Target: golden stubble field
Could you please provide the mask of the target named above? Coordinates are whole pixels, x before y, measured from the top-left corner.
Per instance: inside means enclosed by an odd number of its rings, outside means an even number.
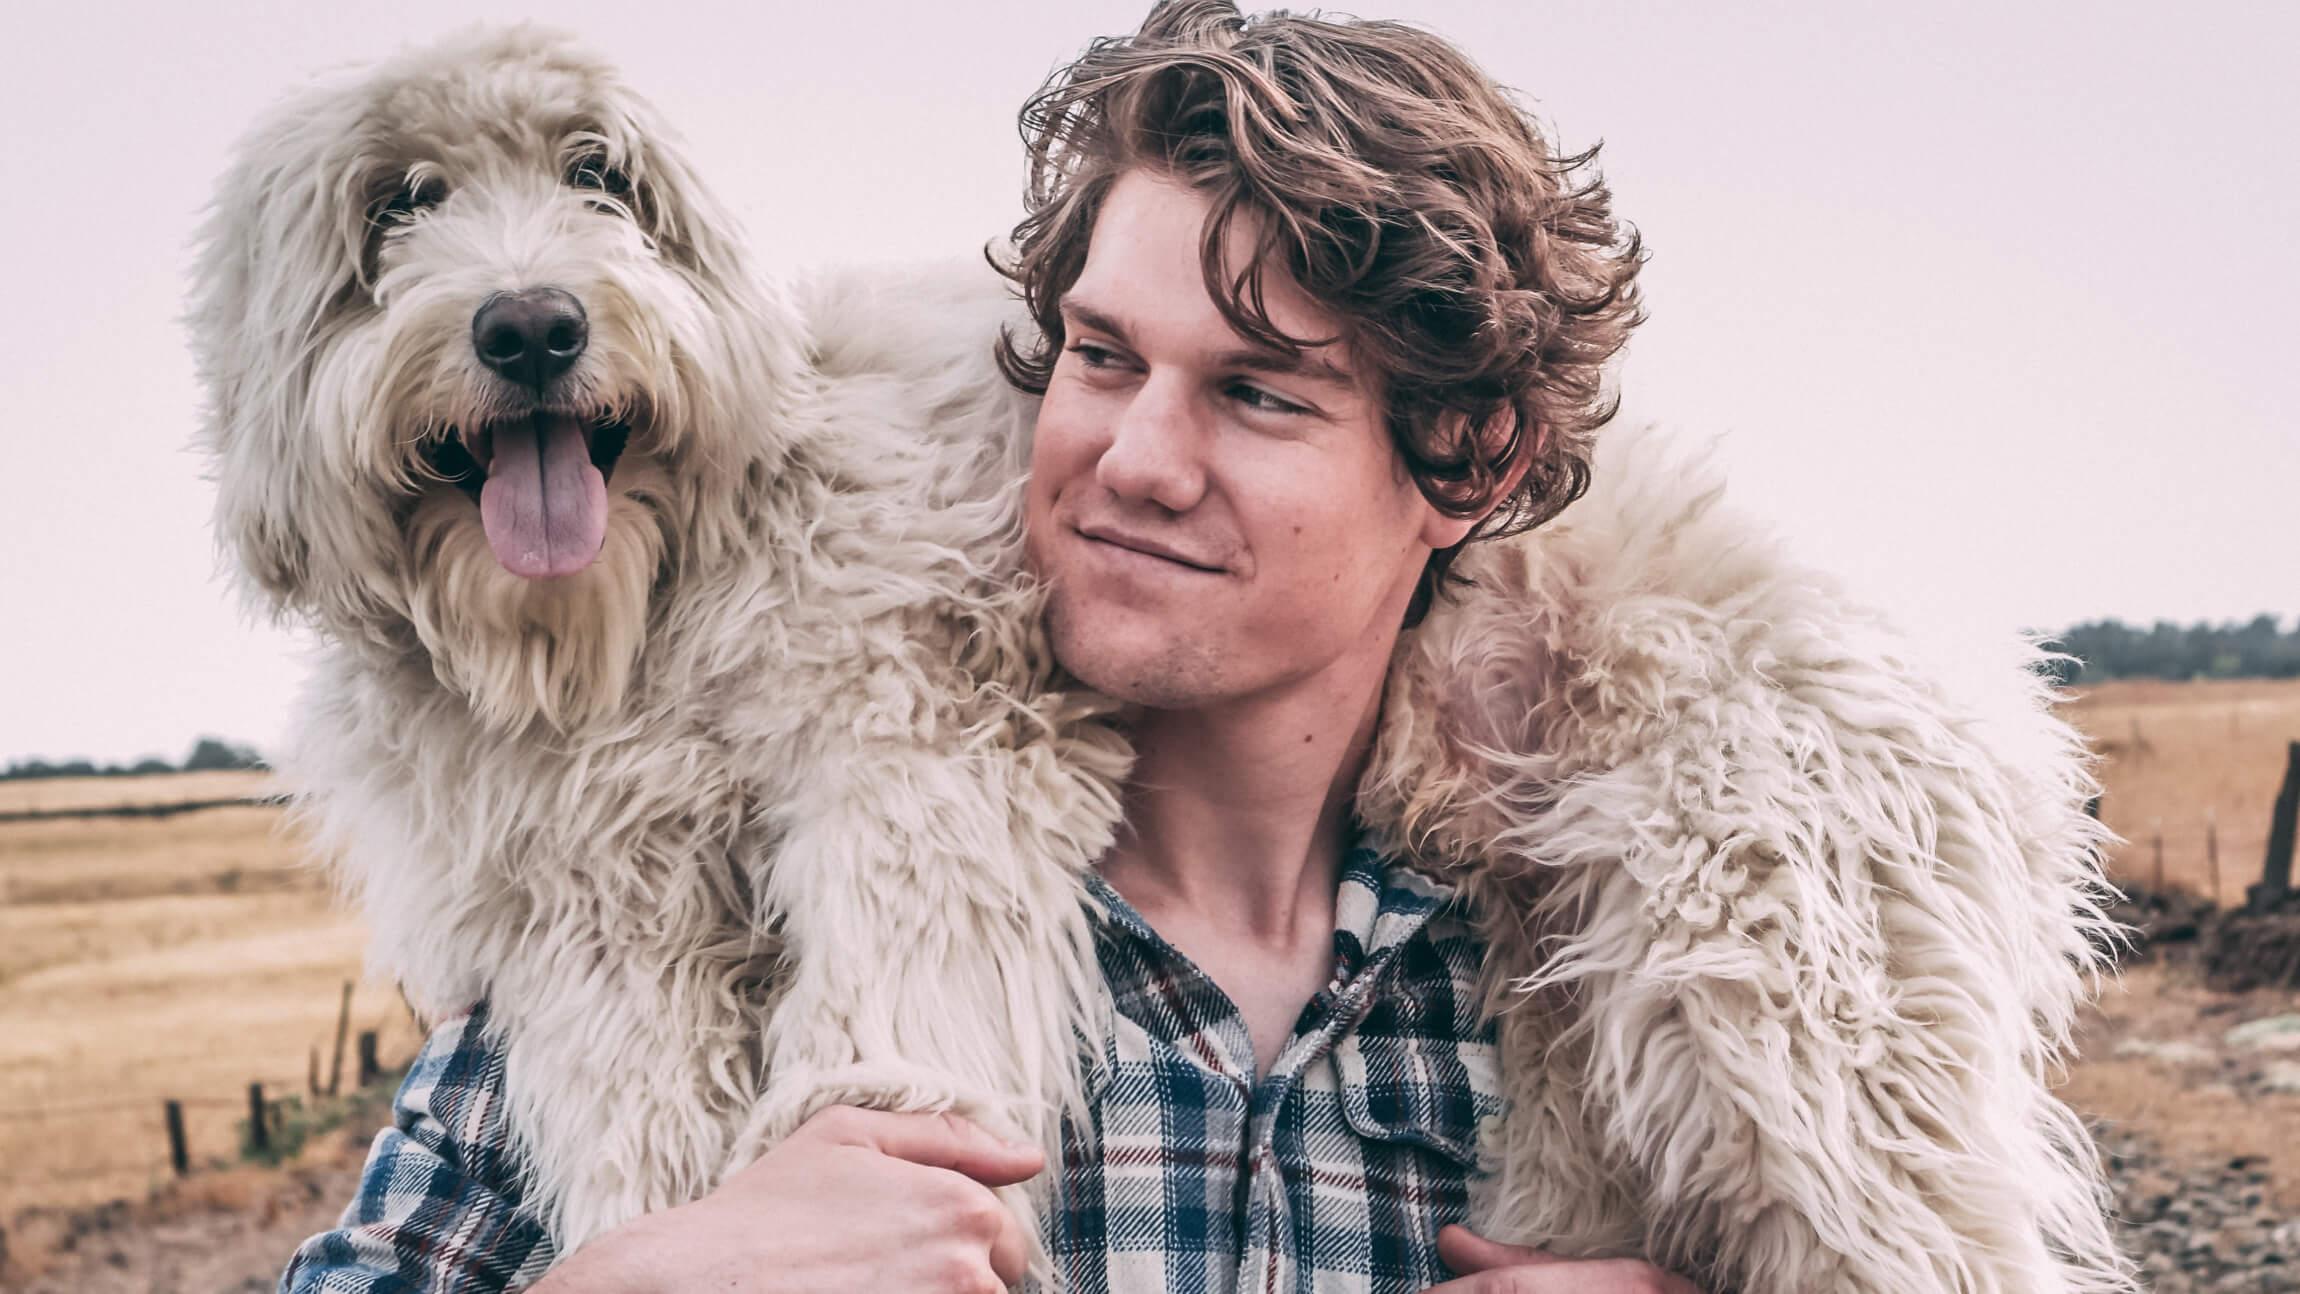
[[[138,1196],[168,1177],[161,1102],[186,1099],[194,1160],[231,1157],[249,1080],[285,1095],[302,1090],[310,1048],[330,1045],[341,982],[359,974],[362,936],[269,807],[238,807],[148,819],[73,818],[0,824],[0,1178],[0,1222],[24,1205],[70,1206]],[[2107,684],[2080,695],[2067,712],[2101,747],[2105,822],[2129,839],[2114,861],[2119,872],[2145,880],[2153,867],[2152,835],[2161,821],[2167,881],[2209,895],[2205,824],[2216,816],[2228,901],[2257,876],[2287,742],[2300,740],[2300,682],[2130,683]],[[2300,1137],[2300,1098],[2273,1111],[2204,1100],[2182,1073],[2109,1052],[2128,1031],[2157,1036],[2199,1017],[2198,992],[2159,967],[2128,974],[2104,1001],[2102,1047],[2078,1066],[2068,1092],[2081,1107],[2185,1141],[2190,1129],[2219,1153],[2267,1128]],[[0,783],[0,812],[204,800],[262,794],[260,774],[204,774],[162,778]],[[387,1064],[410,1055],[419,1039],[392,986],[363,981],[355,994],[354,1029],[380,1029]],[[2300,1175],[2285,1183],[2300,1201]]]
[[[271,808],[251,805],[161,817],[0,821],[0,1222],[26,1204],[69,1206],[139,1196],[169,1176],[163,1101],[183,1100],[192,1161],[234,1158],[250,1081],[281,1097],[304,1091],[311,1047],[331,1048],[342,984],[360,974],[363,935],[358,923],[333,909],[329,889]],[[222,799],[263,794],[260,774],[215,773],[150,778],[0,783],[0,812]],[[354,990],[353,1029],[377,1029],[386,1064],[404,1058],[416,1044],[414,1027],[393,987],[369,981]]]
[[[2215,892],[2207,838],[2216,833],[2223,906],[2241,903],[2244,887],[2260,877],[2272,809],[2285,768],[2288,744],[2300,740],[2300,680],[2233,680],[2184,683],[2132,680],[2105,684],[2082,693],[2067,712],[2102,754],[2102,820],[2126,839],[2112,860],[2120,877],[2152,884],[2156,837],[2162,833],[2165,883],[2208,897]]]

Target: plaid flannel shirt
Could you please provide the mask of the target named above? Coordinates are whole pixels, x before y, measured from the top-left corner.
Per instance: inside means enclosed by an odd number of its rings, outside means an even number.
[[[1231,1291],[1407,1292],[1447,1279],[1434,1245],[1440,1227],[1466,1218],[1480,1126],[1500,1113],[1493,1024],[1477,1017],[1480,950],[1446,888],[1360,848],[1348,854],[1337,899],[1334,979],[1306,1006],[1271,1072],[1259,1081],[1245,1020],[1224,993],[1097,878],[1099,953],[1109,997],[1103,1038],[1088,1067],[1089,1125],[1063,1128],[1063,1160],[1040,1229],[1071,1294]],[[308,1240],[293,1257],[280,1285],[283,1294],[491,1294],[532,1284],[556,1256],[541,1226],[522,1208],[501,1097],[502,1061],[482,1008],[435,1031],[399,1092],[396,1127],[379,1134],[354,1201],[336,1229]]]

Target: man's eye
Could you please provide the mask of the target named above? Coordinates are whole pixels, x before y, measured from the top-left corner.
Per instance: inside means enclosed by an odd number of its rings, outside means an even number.
[[[1230,388],[1232,396],[1247,407],[1262,412],[1293,414],[1308,412],[1305,407],[1253,385],[1241,383]]]
[[[1079,356],[1081,362],[1088,367],[1098,368],[1110,366],[1116,362],[1116,356],[1107,349],[1085,342],[1072,342],[1068,348],[1070,352]]]

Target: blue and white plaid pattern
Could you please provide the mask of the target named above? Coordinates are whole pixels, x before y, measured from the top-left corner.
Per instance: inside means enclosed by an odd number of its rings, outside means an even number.
[[[1334,980],[1308,1004],[1269,1074],[1256,1083],[1254,1050],[1243,1017],[1220,989],[1105,885],[1096,889],[1111,918],[1100,926],[1100,959],[1116,1012],[1088,1081],[1092,1127],[1065,1129],[1065,1170],[1045,1229],[1058,1266],[1073,1293],[1418,1291],[1449,1277],[1435,1254],[1440,1227],[1465,1220],[1480,1121],[1500,1113],[1493,1026],[1477,1018],[1480,949],[1443,888],[1362,848],[1349,854],[1337,898]]]
[[[488,1030],[484,1003],[468,1015],[442,1023],[431,1033],[394,1099],[395,1126],[380,1133],[370,1151],[357,1195],[335,1229],[307,1240],[294,1254],[280,1282],[281,1294],[479,1294],[520,1289],[539,1279],[554,1259],[554,1249],[541,1224],[520,1209],[503,1093],[503,1058]]]
[[[1480,950],[1445,888],[1360,848],[1349,853],[1337,899],[1334,980],[1308,1004],[1272,1071],[1257,1084],[1246,1024],[1224,993],[1098,880],[1100,959],[1112,1010],[1088,1075],[1092,1126],[1064,1128],[1064,1164],[1041,1229],[1071,1294],[1161,1294],[1206,1291],[1416,1292],[1449,1276],[1436,1258],[1436,1231],[1466,1217],[1480,1121],[1500,1113],[1493,1026],[1476,1015]],[[282,1294],[489,1294],[532,1284],[554,1259],[549,1239],[520,1208],[501,1102],[502,1058],[486,1035],[484,1007],[435,1031],[399,1093],[397,1127],[378,1136],[357,1197],[338,1228],[304,1243],[281,1281]]]

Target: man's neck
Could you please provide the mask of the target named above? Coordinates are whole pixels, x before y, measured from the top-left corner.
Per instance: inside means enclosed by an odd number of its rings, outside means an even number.
[[[1387,650],[1284,691],[1210,709],[1139,712],[1130,728],[1138,758],[1127,789],[1126,829],[1102,867],[1106,880],[1155,922],[1160,912],[1182,912],[1225,935],[1266,945],[1324,938],[1330,931],[1341,860],[1348,843],[1351,797],[1370,750],[1388,656]]]

